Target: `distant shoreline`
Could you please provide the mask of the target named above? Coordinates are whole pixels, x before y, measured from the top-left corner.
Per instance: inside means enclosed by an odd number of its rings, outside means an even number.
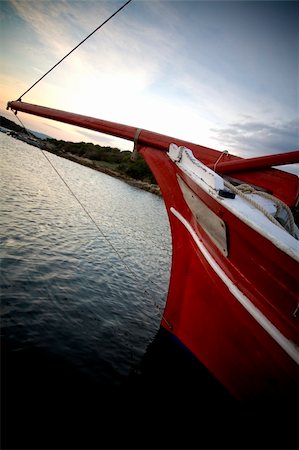
[[[62,149],[55,145],[52,138],[44,139],[37,136],[37,133],[30,130],[30,132],[8,119],[0,115],[0,131],[18,140],[25,142],[29,145],[31,145],[77,163],[119,179],[132,186],[142,189],[159,196],[162,197],[161,190],[157,184],[150,183],[150,181],[142,181],[141,179],[130,177],[130,176],[115,169],[106,166],[107,162],[96,159],[90,159],[87,157],[77,155],[71,152],[66,149]],[[65,142],[66,145],[71,143]],[[102,146],[94,146],[95,148]],[[115,150],[120,151],[117,149],[110,149]],[[102,148],[106,149],[106,147],[102,147]],[[150,172],[149,167],[148,170]]]
[[[158,185],[156,185],[143,181],[132,178],[122,174],[116,171],[103,166],[99,161],[91,160],[87,158],[77,156],[70,153],[66,153],[58,152],[47,149],[47,151],[56,155],[72,161],[95,170],[104,173],[120,180],[124,181],[132,186],[142,189],[159,196],[162,196],[161,191]]]

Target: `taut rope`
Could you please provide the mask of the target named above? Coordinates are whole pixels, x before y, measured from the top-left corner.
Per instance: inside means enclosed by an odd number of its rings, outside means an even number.
[[[89,38],[97,31],[102,27],[110,20],[119,12],[133,0],[129,0],[124,4],[108,18],[100,25],[85,38],[70,51],[62,58],[51,68],[41,77],[30,87],[18,98],[18,101],[21,101],[21,98],[26,94],[36,85],[47,75],[55,68],[72,53]]]

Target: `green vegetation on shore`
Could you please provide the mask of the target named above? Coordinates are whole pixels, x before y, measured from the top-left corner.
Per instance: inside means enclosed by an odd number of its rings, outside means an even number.
[[[47,139],[47,141],[57,153],[63,156],[63,154],[70,154],[76,157],[84,158],[94,162],[96,167],[97,166],[96,162],[100,162],[105,167],[116,171],[123,175],[142,181],[156,185],[156,181],[152,173],[144,159],[138,154],[135,161],[131,161],[132,151],[121,151],[117,148],[97,145],[91,143],[79,142],[81,143],[66,142],[61,140],[57,141],[56,139]]]
[[[132,151],[122,151],[119,149],[106,146],[96,145],[92,143],[78,142],[80,143],[68,142],[51,138],[47,139],[38,139],[40,143],[41,148],[57,155],[74,161],[84,165],[122,179],[131,184],[154,193],[160,194],[159,188],[156,182],[155,178],[143,157],[138,154],[134,161],[131,159]],[[24,128],[0,115],[0,125],[21,134],[25,132]]]
[[[12,121],[8,119],[3,116],[0,116],[0,126],[17,132],[24,132],[24,128]]]

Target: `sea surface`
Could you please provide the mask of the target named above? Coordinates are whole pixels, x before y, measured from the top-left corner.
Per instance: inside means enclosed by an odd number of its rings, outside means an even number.
[[[204,369],[197,366],[191,357],[179,349],[159,327],[167,295],[171,263],[171,239],[168,219],[163,198],[131,186],[122,181],[59,157],[0,133],[1,217],[1,448],[78,448],[289,448],[290,437],[280,433],[274,440],[269,434],[262,435],[263,425],[240,415],[233,401]]]
[[[131,186],[119,180],[26,144],[1,133],[1,262],[2,330],[6,337],[18,343],[19,348],[31,346],[55,353],[98,378],[98,366],[102,363],[108,366],[104,377],[111,373],[117,378],[128,374],[132,367],[139,362],[148,344],[157,332],[168,288],[171,256],[171,243],[169,226],[164,202],[160,197]],[[88,361],[98,361],[95,365]]]

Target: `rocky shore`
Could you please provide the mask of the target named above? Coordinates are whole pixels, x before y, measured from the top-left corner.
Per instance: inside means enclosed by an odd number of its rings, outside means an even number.
[[[39,148],[44,151],[47,151],[80,164],[114,177],[124,181],[133,186],[147,191],[159,196],[161,196],[161,192],[159,186],[148,181],[145,181],[147,177],[143,180],[135,178],[112,168],[107,163],[107,162],[95,159],[90,159],[85,156],[80,156],[71,152],[66,150],[67,147],[62,148],[58,145],[54,145],[60,142],[50,138],[49,139],[39,138],[42,134],[26,130],[15,123],[0,115],[0,131],[16,139],[21,140],[28,144]],[[94,148],[97,147],[90,144],[86,144]],[[63,141],[59,141],[67,145],[68,143]]]
[[[77,163],[93,169],[114,177],[124,181],[132,186],[145,190],[159,196],[162,196],[159,186],[151,183],[139,180],[129,177],[114,170],[104,166],[100,161],[92,160],[82,157],[66,152],[57,152],[52,149],[48,148],[46,150],[56,155],[70,160]]]

